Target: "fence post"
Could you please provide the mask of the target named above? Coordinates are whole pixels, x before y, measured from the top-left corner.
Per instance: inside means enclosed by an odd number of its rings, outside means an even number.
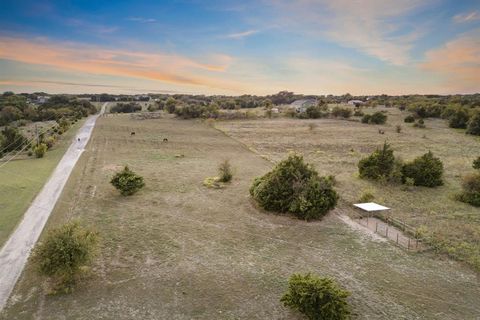
[[[388,224],[386,227],[386,236],[388,239]]]
[[[378,222],[376,222],[376,226],[375,230],[376,234],[378,230]]]
[[[397,231],[396,240],[397,246],[398,244],[399,234]]]
[[[408,243],[407,248],[409,251],[410,247],[410,238],[408,238]]]

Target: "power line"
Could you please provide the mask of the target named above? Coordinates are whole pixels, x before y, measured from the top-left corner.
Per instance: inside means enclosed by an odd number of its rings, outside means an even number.
[[[32,141],[36,140],[36,138],[32,138],[34,139],[31,139],[26,143],[25,144],[22,149],[21,149],[10,158],[1,164],[0,165],[0,169],[12,160],[18,155],[22,152],[27,148],[29,147]],[[46,129],[40,133],[40,135],[45,133],[53,129],[56,125],[54,125],[47,129]]]

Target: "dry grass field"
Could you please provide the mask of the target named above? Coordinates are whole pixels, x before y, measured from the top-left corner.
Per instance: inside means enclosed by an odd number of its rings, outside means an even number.
[[[268,171],[273,164],[248,149],[236,139],[275,159],[283,158],[290,149],[302,150],[309,161],[313,161],[321,173],[338,175],[340,193],[345,200],[337,211],[349,210],[346,202],[355,199],[363,188],[376,186],[355,178],[355,164],[359,157],[387,138],[393,142],[396,150],[407,159],[430,148],[444,159],[447,169],[447,185],[437,190],[418,189],[415,193],[401,192],[397,189],[378,187],[375,193],[380,201],[394,207],[394,212],[423,222],[427,215],[432,221],[446,210],[462,223],[469,215],[473,221],[479,212],[450,200],[449,193],[458,189],[459,174],[466,169],[478,141],[451,133],[457,141],[441,148],[434,144],[435,139],[447,139],[445,134],[435,138],[435,132],[447,132],[442,123],[427,121],[429,128],[421,131],[405,127],[405,133],[396,134],[390,123],[385,136],[378,135],[375,127],[346,121],[320,120],[314,132],[308,131],[307,121],[287,120],[225,122],[218,126],[236,138],[234,139],[199,121],[185,121],[173,119],[134,120],[128,115],[111,115],[99,118],[88,148],[77,165],[47,226],[48,230],[74,218],[98,230],[101,237],[101,245],[91,273],[70,295],[47,296],[45,281],[37,276],[32,265],[28,264],[1,318],[10,319],[303,319],[299,315],[283,307],[279,300],[287,286],[287,279],[294,272],[312,271],[322,276],[333,276],[352,293],[350,301],[358,319],[476,319],[480,313],[480,284],[477,274],[463,264],[428,253],[413,254],[350,227],[332,213],[321,221],[308,223],[285,216],[279,216],[259,211],[251,202],[248,191],[253,178]],[[125,164],[145,177],[146,187],[136,195],[126,198],[121,197],[108,182],[113,173]],[[201,184],[206,177],[215,175],[218,162],[229,158],[236,172],[232,183],[223,189],[208,189]],[[456,219],[445,219],[443,223],[456,224]],[[429,216],[424,211],[432,203]],[[165,136],[169,143],[161,142]]]
[[[243,121],[221,122],[217,124],[218,128],[260,154],[274,161],[284,158],[289,151],[301,152],[307,161],[314,164],[320,174],[328,175],[333,174],[339,182],[337,186],[347,211],[351,204],[358,201],[363,192],[369,192],[375,195],[375,200],[391,208],[390,215],[404,221],[430,238],[441,251],[480,270],[480,209],[457,201],[453,198],[461,189],[461,180],[464,175],[473,172],[472,161],[480,155],[480,138],[466,135],[462,131],[448,128],[446,121],[438,119],[426,119],[426,129],[414,128],[412,124],[402,122],[407,113],[394,108],[377,108],[365,110],[370,113],[381,110],[387,111],[388,119],[386,125],[368,125],[352,121],[330,119],[308,120],[288,119],[284,118],[267,121]],[[369,154],[377,147],[381,147],[385,141],[389,142],[395,151],[395,155],[406,161],[410,161],[430,150],[443,161],[445,169],[445,185],[437,188],[416,187],[406,192],[400,185],[392,186],[358,179],[358,161]],[[396,124],[403,128],[399,134],[396,130]],[[379,134],[377,129],[383,129],[386,134]],[[308,125],[313,124],[313,131]]]

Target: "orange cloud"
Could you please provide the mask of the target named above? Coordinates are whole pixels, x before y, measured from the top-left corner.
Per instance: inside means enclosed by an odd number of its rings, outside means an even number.
[[[221,64],[199,62],[179,55],[111,49],[95,46],[72,43],[56,43],[41,39],[29,39],[5,37],[0,37],[0,58],[38,65],[46,65],[62,69],[78,71],[84,73],[132,77],[190,86],[202,86],[233,91],[239,90],[239,84],[230,81],[220,80],[211,73],[225,72],[233,58],[225,55],[215,55],[211,57]]]
[[[446,82],[455,90],[462,91],[476,92],[480,91],[480,39],[477,35],[480,30],[474,30],[473,32],[464,35],[454,40],[447,43],[443,46],[439,48],[431,50],[426,53],[426,61],[420,66],[425,70],[434,72],[444,77]]]

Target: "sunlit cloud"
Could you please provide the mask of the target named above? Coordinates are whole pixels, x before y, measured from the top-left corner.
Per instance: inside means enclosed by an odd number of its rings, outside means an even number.
[[[116,26],[108,26],[100,24],[93,23],[88,21],[74,18],[69,18],[64,20],[65,25],[86,31],[98,34],[110,34],[115,32],[119,30],[120,29]]]
[[[63,43],[53,42],[43,39],[29,39],[5,37],[0,37],[0,58],[37,65],[45,65],[66,70],[73,70],[78,72],[105,75],[110,75],[145,79],[191,86],[200,86],[230,90],[238,90],[242,86],[227,79],[218,80],[213,74],[224,72],[233,58],[223,54],[212,55],[208,60],[214,62],[200,62],[183,56],[171,54],[132,51],[121,49],[112,49],[77,43]]]
[[[279,0],[271,0],[271,4],[282,15],[279,19],[275,19],[275,23],[288,24],[281,27],[285,28],[292,27],[306,34],[313,34],[319,37],[329,39],[345,47],[352,48],[371,56],[394,65],[405,65],[411,60],[410,53],[413,45],[425,32],[423,25],[419,26],[406,25],[398,18],[409,14],[436,1],[437,0],[406,0],[402,1],[390,0],[366,0],[362,1],[342,0],[333,1],[325,0],[301,0],[293,1]]]
[[[241,39],[255,34],[258,33],[258,30],[248,30],[246,31],[237,33],[233,33],[226,35],[226,38],[237,39]]]
[[[451,89],[458,92],[480,92],[480,37],[478,37],[480,29],[478,29],[463,35],[453,40],[438,48],[427,51],[425,61],[421,66],[424,69],[435,73],[441,76]]]
[[[480,20],[480,13],[477,11],[473,11],[466,13],[458,14],[453,17],[453,21],[457,23],[466,23]]]

